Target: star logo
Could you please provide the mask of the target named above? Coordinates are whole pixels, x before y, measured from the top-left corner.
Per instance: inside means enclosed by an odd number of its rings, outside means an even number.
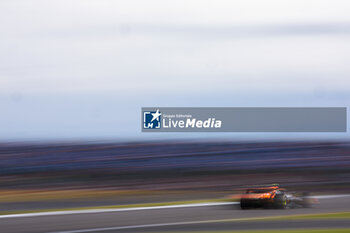
[[[144,111],[143,114],[143,128],[146,129],[160,129],[161,127],[161,117],[162,113],[161,113],[158,108],[156,111]]]
[[[161,116],[161,112],[160,114],[159,109],[157,109],[156,113],[151,113],[153,117],[151,121],[152,123],[156,118],[158,122],[159,120],[159,116]]]

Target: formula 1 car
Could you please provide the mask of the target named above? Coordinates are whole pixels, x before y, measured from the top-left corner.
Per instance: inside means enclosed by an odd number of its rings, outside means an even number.
[[[316,203],[316,200],[312,198],[306,193],[300,196],[296,196],[293,194],[286,192],[286,189],[280,188],[277,184],[272,186],[253,188],[247,189],[244,194],[241,195],[240,201],[240,205],[242,209],[256,208],[275,208],[279,209],[290,208],[302,207],[307,208],[311,206]]]

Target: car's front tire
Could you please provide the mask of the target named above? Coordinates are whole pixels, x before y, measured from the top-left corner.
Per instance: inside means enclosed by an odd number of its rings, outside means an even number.
[[[251,207],[250,203],[248,199],[241,199],[240,202],[241,209],[247,209]]]

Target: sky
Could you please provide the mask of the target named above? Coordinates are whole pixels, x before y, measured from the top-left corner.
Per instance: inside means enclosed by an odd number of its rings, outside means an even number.
[[[350,106],[350,3],[346,1],[315,0],[273,1],[262,0],[228,1],[205,1],[201,0],[173,1],[60,0],[43,1],[29,0],[1,0],[0,8],[0,141],[53,140],[143,140],[165,138],[206,138],[249,139],[300,138],[304,139],[323,138],[332,139],[349,138],[348,133],[321,134],[241,134],[237,133],[213,134],[186,133],[180,134],[142,134],[140,127],[140,112],[142,106],[185,107],[261,107]]]

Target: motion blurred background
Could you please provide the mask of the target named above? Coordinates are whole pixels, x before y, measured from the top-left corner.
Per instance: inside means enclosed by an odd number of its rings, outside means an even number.
[[[301,1],[271,0],[217,1],[135,1],[1,0],[0,5],[0,198],[2,211],[111,204],[122,204],[222,197],[245,185],[278,182],[294,190],[305,190],[317,193],[340,193],[349,191],[350,165],[349,133],[183,133],[141,134],[140,113],[142,106],[185,107],[349,107],[350,99],[350,5],[348,1],[313,0]]]
[[[2,141],[57,140],[141,140],[173,138],[220,138],[253,140],[289,138],[328,139],[349,138],[348,134],[167,134],[142,134],[140,130],[140,110],[142,106],[187,107],[211,106],[215,107],[306,106],[349,106],[350,17],[348,13],[350,5],[347,1],[314,0],[302,1],[214,1],[100,1],[75,1],[5,0],[0,2],[0,92],[1,98],[0,137]]]

